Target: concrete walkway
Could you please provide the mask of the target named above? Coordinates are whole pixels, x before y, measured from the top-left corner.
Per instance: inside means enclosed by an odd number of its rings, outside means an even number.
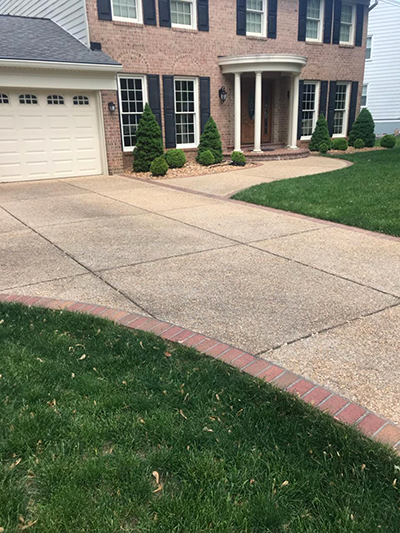
[[[400,241],[298,216],[236,202],[207,194],[177,190],[173,187],[187,178],[165,181],[147,182],[121,177],[95,177],[0,185],[0,291],[92,302],[152,316],[213,337],[280,364],[400,424],[399,382],[400,327]],[[265,164],[255,169],[270,177],[270,165],[294,165],[294,161]],[[226,179],[227,173],[211,176],[216,184]],[[208,177],[197,177],[199,188]],[[238,179],[239,172],[228,173]]]

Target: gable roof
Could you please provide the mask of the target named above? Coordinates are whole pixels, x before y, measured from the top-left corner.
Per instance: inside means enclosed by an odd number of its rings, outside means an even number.
[[[78,64],[118,66],[120,64],[101,51],[92,51],[82,43],[50,19],[34,18],[5,15],[0,15],[0,59],[28,61],[36,61],[60,63],[74,63]]]

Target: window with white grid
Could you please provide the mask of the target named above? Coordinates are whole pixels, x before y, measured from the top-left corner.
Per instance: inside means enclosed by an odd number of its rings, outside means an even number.
[[[247,0],[246,7],[246,34],[251,35],[266,36],[266,30],[265,5],[267,0]]]
[[[144,106],[147,100],[145,92],[145,81],[144,77],[121,77],[118,78],[119,92],[119,108],[121,124],[123,147],[124,151],[132,151],[136,143],[136,133],[138,125],[144,109]]]
[[[313,83],[305,82],[304,85],[303,95],[302,110],[302,128],[301,133],[302,137],[311,137],[315,128],[317,117],[318,93],[319,83]]]
[[[366,85],[365,83],[362,87],[361,105],[361,107],[366,107],[367,105],[368,86],[367,83]]]
[[[344,83],[338,83],[336,89],[335,107],[333,129],[333,135],[341,136],[346,134],[345,133],[347,121],[348,105],[348,84]]]
[[[354,38],[354,22],[355,18],[354,11],[355,6],[348,4],[343,3],[341,13],[340,36],[340,44],[353,44]]]
[[[84,95],[78,95],[73,97],[73,105],[88,106],[89,106],[89,97],[88,97]]]
[[[323,0],[308,0],[307,3],[306,35],[306,40],[317,41],[322,41],[322,25],[323,5]]]
[[[197,146],[198,130],[198,115],[197,110],[198,92],[196,79],[181,79],[175,79],[175,110],[176,132],[176,143],[178,147],[193,147]]]
[[[170,6],[171,12],[171,20],[172,26],[180,27],[195,28],[196,24],[196,11],[195,0],[171,0]]]
[[[9,102],[9,98],[7,94],[1,93],[0,94],[0,104],[8,104]]]
[[[49,95],[47,98],[47,104],[50,105],[64,105],[64,99],[62,96],[58,95]]]
[[[112,0],[112,16],[114,20],[118,20],[142,23],[141,4],[141,0]]]
[[[365,56],[366,60],[371,60],[372,56],[372,36],[368,36],[367,38],[366,45],[366,49]]]
[[[21,94],[19,97],[19,103],[22,104],[38,104],[38,99],[36,95],[30,94]]]

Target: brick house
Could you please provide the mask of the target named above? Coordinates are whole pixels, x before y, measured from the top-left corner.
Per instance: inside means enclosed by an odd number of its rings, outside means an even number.
[[[69,0],[61,4],[51,0],[39,0],[34,6],[22,8],[18,0],[0,0],[0,19],[22,20],[21,16],[51,18],[69,38],[72,34],[87,51],[98,58],[96,84],[90,74],[85,95],[85,84],[73,81],[82,77],[83,64],[78,67],[71,59],[67,87],[60,82],[50,84],[49,79],[38,82],[41,72],[25,58],[8,57],[0,58],[0,72],[7,68],[10,80],[3,78],[0,91],[10,104],[13,97],[18,104],[14,111],[20,113],[20,88],[32,89],[32,75],[45,103],[49,91],[64,99],[65,113],[68,107],[75,112],[73,96],[90,97],[90,104],[96,100],[97,142],[92,154],[108,159],[94,169],[64,170],[81,174],[119,172],[131,166],[135,141],[135,132],[144,104],[148,102],[162,128],[165,148],[179,147],[194,153],[202,130],[210,114],[218,124],[225,152],[240,149],[260,155],[280,147],[286,147],[294,153],[309,140],[319,114],[325,113],[332,136],[346,136],[355,118],[361,97],[368,18],[368,0],[141,0]],[[50,59],[54,81],[63,65],[58,58]],[[15,179],[33,179],[22,163]],[[16,78],[19,60],[26,74],[20,87]],[[0,179],[6,180],[11,165],[3,167],[0,160]],[[47,115],[48,106],[38,109],[35,116]],[[24,143],[24,132],[17,132],[19,144]],[[0,104],[0,119],[7,106]],[[3,139],[0,125],[0,154]],[[7,110],[8,116],[13,112],[12,105]],[[36,61],[44,61],[39,52]]]

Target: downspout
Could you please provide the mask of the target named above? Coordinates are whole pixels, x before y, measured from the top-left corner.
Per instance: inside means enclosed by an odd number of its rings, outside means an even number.
[[[379,3],[379,0],[375,0],[375,3],[371,5],[368,9],[368,12],[372,11]]]

